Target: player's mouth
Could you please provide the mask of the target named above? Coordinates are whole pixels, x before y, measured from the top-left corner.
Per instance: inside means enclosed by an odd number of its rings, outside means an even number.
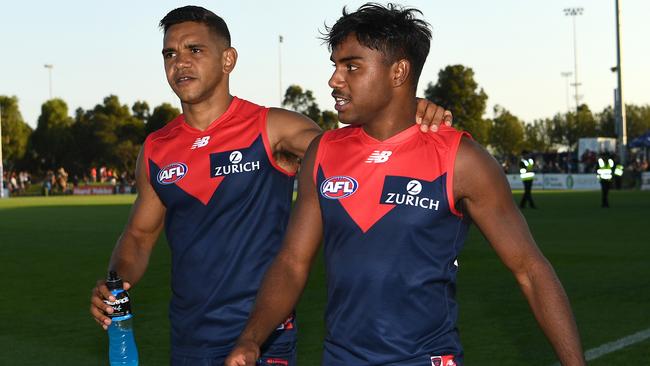
[[[348,105],[350,102],[350,98],[341,94],[334,92],[332,92],[332,96],[335,100],[335,109],[340,112],[344,110]]]
[[[175,80],[176,85],[180,86],[184,86],[197,79],[195,77],[188,75],[184,75],[177,77]]]

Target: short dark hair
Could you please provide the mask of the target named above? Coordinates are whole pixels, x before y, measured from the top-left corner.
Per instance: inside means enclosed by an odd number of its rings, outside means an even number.
[[[164,34],[173,25],[185,22],[195,22],[204,24],[217,35],[225,40],[228,48],[231,44],[231,38],[229,30],[224,20],[213,12],[202,7],[196,6],[184,6],[171,11],[160,21],[159,26],[164,29]]]
[[[384,54],[387,62],[392,63],[405,58],[411,63],[413,74],[413,83],[415,88],[429,52],[432,34],[429,23],[416,17],[418,13],[422,15],[420,10],[413,8],[405,8],[397,4],[389,3],[385,6],[375,3],[367,3],[359,7],[356,12],[348,13],[346,7],[343,8],[342,15],[332,27],[325,26],[322,39],[328,46],[331,51],[339,45],[351,34],[355,34],[358,41],[361,45],[378,51]]]

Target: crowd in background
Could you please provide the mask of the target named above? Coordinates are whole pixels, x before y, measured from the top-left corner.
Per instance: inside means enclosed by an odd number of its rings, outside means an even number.
[[[110,185],[114,187],[115,193],[130,193],[135,185],[135,180],[133,176],[127,172],[118,173],[116,169],[109,169],[104,166],[98,168],[93,167],[80,177],[76,174],[70,175],[63,166],[55,170],[49,169],[43,174],[41,183],[37,189],[32,187],[34,183],[32,176],[28,171],[3,171],[3,183],[4,187],[12,196],[29,195],[61,195],[72,194],[74,189],[81,185]]]
[[[70,175],[63,166],[53,170],[48,170],[44,173],[40,191],[29,190],[33,183],[32,174],[26,171],[3,171],[4,188],[8,189],[10,195],[53,195],[72,194],[74,188],[80,185],[113,185],[115,193],[127,193],[134,192],[135,178],[126,171],[120,173],[115,169],[99,166],[101,167],[92,167],[80,177],[76,174]],[[604,154],[589,150],[586,150],[578,159],[573,153],[561,152],[540,153],[534,152],[525,155],[534,159],[535,163],[535,172],[546,174],[555,174],[578,173],[585,174],[596,173],[598,157],[610,157],[617,163],[621,162],[616,154]],[[642,172],[650,171],[650,165],[643,152],[636,152],[632,151],[625,167],[625,174],[636,182],[640,181]],[[511,156],[507,157],[497,157],[505,174],[519,174],[519,162],[521,157]]]

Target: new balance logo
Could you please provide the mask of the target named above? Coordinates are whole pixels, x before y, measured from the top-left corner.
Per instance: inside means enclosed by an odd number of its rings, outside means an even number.
[[[384,151],[374,150],[371,155],[367,158],[366,163],[383,163],[387,161],[392,154],[392,151]]]
[[[208,144],[210,137],[211,136],[207,136],[203,137],[200,137],[196,139],[191,148],[192,149],[200,148],[205,146]]]

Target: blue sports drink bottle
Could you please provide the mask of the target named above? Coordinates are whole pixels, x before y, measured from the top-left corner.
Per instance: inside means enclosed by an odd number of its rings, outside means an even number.
[[[132,317],[129,294],[123,288],[123,282],[115,271],[110,271],[106,283],[108,288],[116,299],[113,303],[105,299],[105,303],[113,308],[114,312],[110,315],[112,322],[108,328],[109,342],[109,358],[110,366],[138,366],[139,363],[137,347],[134,339],[133,330]]]

